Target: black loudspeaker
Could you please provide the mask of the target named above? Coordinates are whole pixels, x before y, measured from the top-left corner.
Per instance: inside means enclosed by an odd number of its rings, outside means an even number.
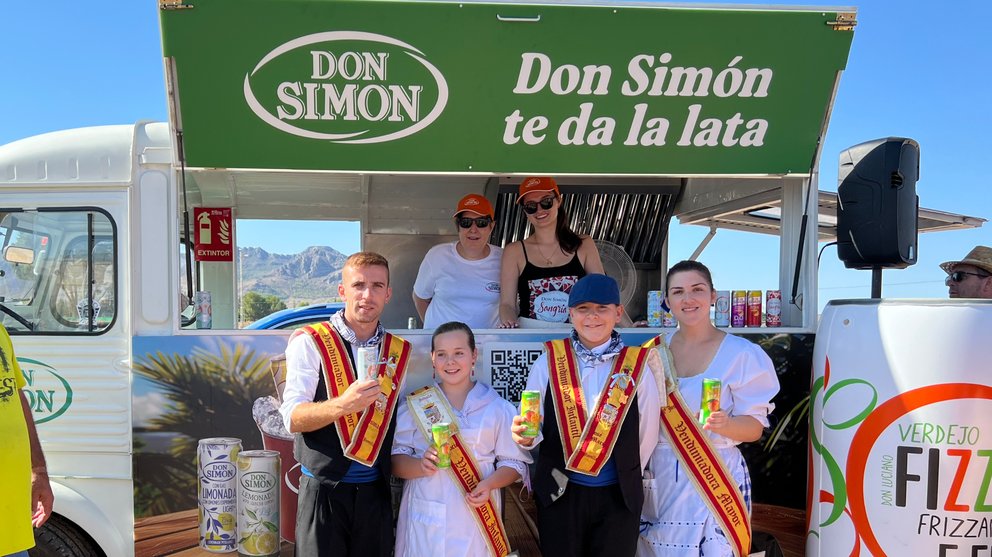
[[[852,147],[841,153],[839,173],[837,227],[838,256],[847,268],[863,269],[878,268],[904,268],[917,263],[918,199],[915,186],[919,176],[919,145],[915,140],[904,138],[886,138],[866,142]]]

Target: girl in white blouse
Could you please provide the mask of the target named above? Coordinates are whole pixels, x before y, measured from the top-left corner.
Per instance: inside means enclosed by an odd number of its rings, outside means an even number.
[[[487,385],[474,380],[473,368],[478,356],[473,333],[465,323],[451,322],[439,326],[433,334],[431,355],[436,382],[457,418],[459,434],[474,454],[482,479],[471,493],[464,495],[447,471],[437,469],[438,455],[414,421],[414,417],[406,404],[399,406],[392,456],[393,474],[406,480],[397,524],[395,556],[399,557],[484,556],[488,554],[487,544],[470,511],[492,499],[500,514],[500,488],[510,485],[525,475],[532,457],[512,440],[510,429],[516,409]]]
[[[773,363],[762,349],[748,340],[720,331],[711,323],[709,310],[717,298],[710,272],[703,264],[693,261],[683,261],[670,268],[667,277],[666,299],[678,323],[678,330],[667,336],[679,382],[678,388],[688,408],[700,408],[703,378],[712,378],[721,380],[721,409],[711,414],[703,427],[737,485],[750,512],[750,476],[737,444],[758,440],[769,423],[767,417],[775,407],[771,400],[778,392],[779,386]],[[668,439],[663,434],[644,475],[645,498],[638,555],[677,557],[733,555],[731,545],[682,467]]]

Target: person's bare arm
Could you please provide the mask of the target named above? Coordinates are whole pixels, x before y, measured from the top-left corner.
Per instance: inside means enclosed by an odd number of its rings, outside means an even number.
[[[713,413],[709,416],[705,425],[704,429],[712,431],[730,439],[741,442],[750,442],[757,441],[761,437],[764,427],[758,420],[751,416],[731,416],[721,410]]]
[[[498,328],[515,328],[519,325],[517,301],[518,293],[517,282],[523,267],[523,251],[518,241],[510,244],[504,249],[501,261],[500,300]]]
[[[412,294],[412,297],[421,322],[422,324],[425,320],[426,312],[428,307],[430,304],[432,299],[423,299],[419,297],[415,294]]]
[[[580,245],[579,250],[580,261],[587,274],[605,274],[604,268],[597,248],[592,238],[587,236],[584,236]]]
[[[490,491],[511,485],[520,478],[520,473],[515,469],[508,467],[499,467],[488,477],[480,481],[472,492],[466,495],[467,503],[473,508],[477,508],[483,505],[490,499]]]
[[[340,396],[326,401],[301,403],[294,408],[291,415],[290,431],[294,433],[315,431],[333,423],[342,416],[362,411],[375,401],[380,391],[379,381],[367,379],[353,382]]]
[[[412,456],[401,454],[393,454],[391,457],[392,471],[395,476],[402,479],[407,480],[430,476],[437,472],[437,450],[432,447],[427,449],[423,458],[417,458]]]
[[[51,488],[47,470],[47,466],[28,401],[24,393],[20,391],[21,404],[28,432],[31,458],[31,492],[33,512],[32,523],[35,528],[42,526],[51,515],[54,501],[54,495]]]

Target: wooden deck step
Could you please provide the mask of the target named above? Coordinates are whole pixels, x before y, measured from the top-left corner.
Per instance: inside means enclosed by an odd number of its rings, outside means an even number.
[[[197,513],[195,509],[137,520],[135,526],[135,557],[155,557],[165,555],[184,557],[209,557],[215,555],[197,547],[198,537]],[[786,557],[803,557],[805,550],[805,520],[803,511],[770,505],[754,504],[752,524],[754,530],[772,534],[779,543]],[[536,529],[536,508],[532,499],[521,496],[520,486],[516,485],[503,489],[504,511],[504,520],[511,548],[517,551],[520,557],[541,557]],[[279,557],[293,557],[293,544],[283,543]]]

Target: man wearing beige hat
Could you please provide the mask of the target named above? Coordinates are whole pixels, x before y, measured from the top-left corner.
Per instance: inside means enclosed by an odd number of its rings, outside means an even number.
[[[992,299],[992,248],[984,246],[976,246],[962,260],[945,262],[939,265],[948,275],[945,282],[949,289],[949,297],[954,298],[979,298]]]

